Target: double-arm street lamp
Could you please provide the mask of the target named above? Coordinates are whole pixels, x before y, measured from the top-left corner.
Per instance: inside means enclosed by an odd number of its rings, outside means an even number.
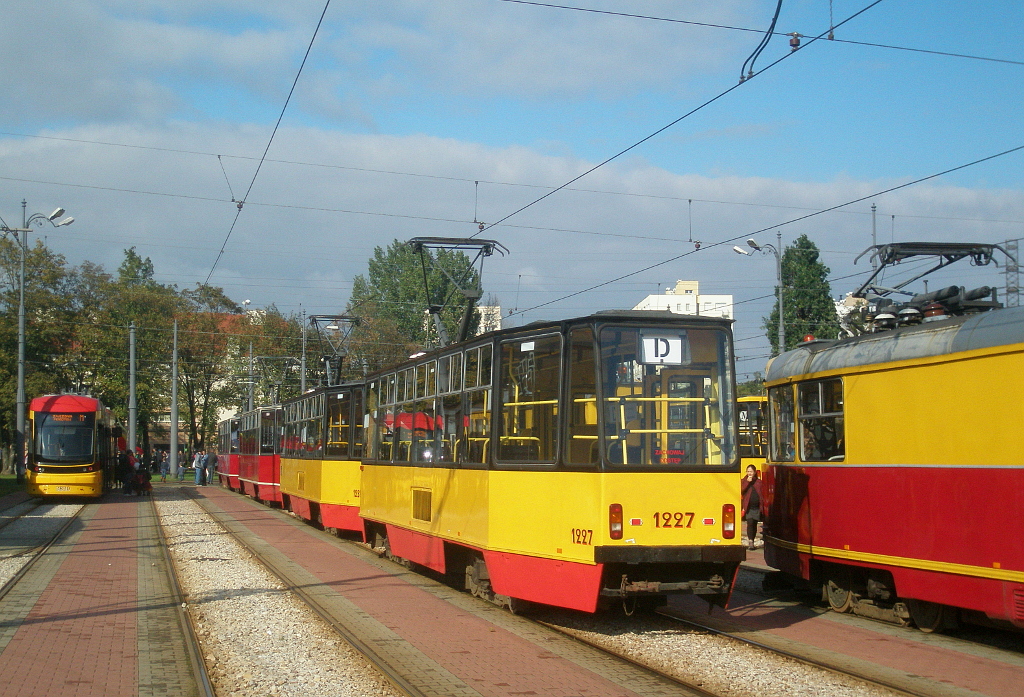
[[[18,482],[23,481],[25,464],[26,414],[25,371],[25,326],[26,322],[25,303],[25,267],[27,248],[27,235],[31,230],[32,223],[41,226],[47,222],[56,227],[67,226],[75,221],[71,216],[56,222],[66,211],[62,208],[58,208],[48,215],[38,213],[26,216],[27,201],[22,200],[23,221],[21,228],[12,228],[0,217],[0,232],[12,235],[18,244],[20,255],[19,286],[18,337],[15,457],[15,469]]]
[[[753,239],[747,239],[748,246],[755,250],[764,254],[771,252],[776,257],[777,283],[777,295],[779,316],[778,327],[778,354],[782,353],[786,350],[783,305],[782,267],[781,260],[781,232],[777,232],[777,245],[760,245]],[[733,250],[737,253],[744,255],[752,254],[740,246],[734,246]]]

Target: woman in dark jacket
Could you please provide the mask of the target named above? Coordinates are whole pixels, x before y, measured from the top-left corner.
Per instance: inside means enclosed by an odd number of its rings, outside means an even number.
[[[755,550],[755,541],[757,534],[758,524],[762,519],[761,507],[762,493],[762,485],[757,468],[753,465],[748,465],[745,477],[741,480],[742,496],[742,518],[746,523],[747,528],[748,550]]]

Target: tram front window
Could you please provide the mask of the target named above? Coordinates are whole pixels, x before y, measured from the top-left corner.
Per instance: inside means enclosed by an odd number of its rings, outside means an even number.
[[[37,462],[56,464],[78,464],[91,463],[93,459],[95,418],[93,414],[36,414],[35,419],[34,450]]]
[[[728,334],[720,329],[666,327],[636,328],[604,327],[600,336],[603,415],[603,440],[605,461],[613,467],[662,467],[666,469],[687,469],[734,464],[736,448],[733,386],[730,364]]]

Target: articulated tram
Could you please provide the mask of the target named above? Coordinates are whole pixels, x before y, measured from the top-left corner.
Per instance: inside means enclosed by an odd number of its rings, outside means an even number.
[[[118,453],[124,446],[121,428],[110,411],[97,398],[70,394],[42,396],[32,399],[29,405],[27,434],[28,446],[27,489],[29,494],[36,496],[76,496],[99,497],[114,485]]]
[[[876,313],[873,333],[839,340],[809,342],[772,360],[767,371],[770,424],[770,450],[765,483],[765,554],[768,564],[820,587],[832,609],[915,625],[927,632],[953,627],[960,619],[996,619],[1024,627],[1024,535],[1019,518],[1024,502],[1024,416],[1019,400],[1024,388],[1024,307],[999,309],[990,287],[974,292],[952,287],[922,298],[924,313],[910,303],[901,311]],[[891,245],[900,254],[914,247]]]
[[[660,312],[622,311],[489,333],[415,358],[353,384],[317,390],[281,406],[280,494],[284,506],[325,527],[351,531],[384,554],[444,573],[478,596],[515,609],[527,601],[594,612],[602,602],[659,604],[671,593],[699,594],[711,603],[725,605],[744,552],[737,530],[739,465],[734,369],[730,321]],[[243,415],[243,474],[245,467],[247,415]]]

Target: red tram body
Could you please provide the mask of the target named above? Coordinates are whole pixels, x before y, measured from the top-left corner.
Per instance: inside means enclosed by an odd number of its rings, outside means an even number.
[[[280,458],[281,444],[280,407],[265,407],[244,413],[239,420],[239,489],[246,495],[267,503],[280,503],[282,499],[280,489]]]
[[[233,418],[220,422],[218,436],[218,454],[217,471],[220,484],[234,491],[240,490],[241,485],[239,479],[240,468],[239,449],[239,419]]]

